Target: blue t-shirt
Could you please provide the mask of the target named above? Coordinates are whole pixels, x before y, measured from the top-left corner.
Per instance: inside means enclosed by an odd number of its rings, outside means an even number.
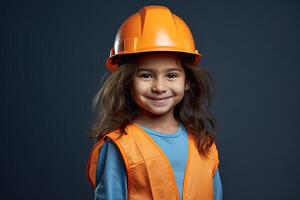
[[[127,199],[127,180],[126,169],[120,153],[119,153],[118,149],[112,141],[108,140],[101,148],[98,162],[96,179],[95,200],[102,200],[100,199],[113,200],[118,199],[123,200]],[[137,125],[145,130],[158,145],[162,149],[169,161],[172,167],[176,181],[179,194],[182,200],[182,189],[187,158],[188,142],[187,131],[183,125],[181,124],[175,133],[163,133],[150,129],[138,124]],[[219,171],[217,170],[213,179],[213,184],[214,200],[222,200],[222,186]]]

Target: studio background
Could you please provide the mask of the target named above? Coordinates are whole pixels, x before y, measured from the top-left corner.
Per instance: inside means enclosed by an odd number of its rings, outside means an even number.
[[[215,77],[216,91],[211,111],[217,120],[217,143],[220,161],[219,167],[223,186],[223,200],[263,200],[298,199],[300,194],[299,189],[300,174],[298,168],[300,152],[299,147],[300,132],[299,65],[299,15],[300,4],[295,1],[232,1],[210,1],[206,0],[184,1],[53,1],[0,1],[1,29],[1,141],[0,145],[1,159],[1,186],[0,199],[41,199],[45,200],[62,199],[92,199],[93,192],[85,175],[86,164],[93,142],[88,137],[88,130],[91,118],[91,101],[100,86],[100,81],[105,69],[104,64],[114,40],[118,28],[125,19],[143,6],[155,4],[168,6],[172,11],[186,21],[193,33],[198,50],[204,54],[201,64]]]

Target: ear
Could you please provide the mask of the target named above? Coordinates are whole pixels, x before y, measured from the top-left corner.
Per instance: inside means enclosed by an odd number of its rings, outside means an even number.
[[[188,81],[186,81],[185,84],[185,91],[186,91],[190,89],[190,85]]]

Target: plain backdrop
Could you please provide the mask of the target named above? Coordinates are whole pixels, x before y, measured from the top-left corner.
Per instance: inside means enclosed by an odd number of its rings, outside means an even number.
[[[246,0],[216,1],[209,0],[181,1],[140,1],[117,0],[109,1],[46,0],[42,1],[0,1],[1,31],[0,67],[1,71],[1,137],[0,141],[1,163],[1,186],[0,199],[65,199],[80,200],[93,198],[93,191],[87,180],[85,173],[86,164],[93,141],[87,138],[91,117],[91,101],[100,86],[101,77],[106,70],[104,64],[119,27],[124,20],[143,6],[156,4],[168,6],[172,11],[186,21],[193,33],[197,47],[203,54],[202,64],[214,77],[216,85],[216,93],[210,110],[217,119],[217,143],[220,160],[220,170],[225,200],[278,200],[299,198],[300,174],[298,168],[300,153],[299,149],[300,129],[299,68],[300,4],[296,1],[283,0],[277,1]]]

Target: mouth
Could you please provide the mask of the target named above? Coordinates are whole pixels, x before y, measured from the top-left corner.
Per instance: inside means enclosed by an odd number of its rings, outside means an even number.
[[[168,100],[173,96],[168,96],[170,97],[158,98],[148,97],[151,102],[154,106],[163,106],[168,104]]]
[[[151,100],[153,100],[158,101],[167,99],[173,96],[169,96],[167,97],[163,97],[159,98],[155,97],[147,97]]]

